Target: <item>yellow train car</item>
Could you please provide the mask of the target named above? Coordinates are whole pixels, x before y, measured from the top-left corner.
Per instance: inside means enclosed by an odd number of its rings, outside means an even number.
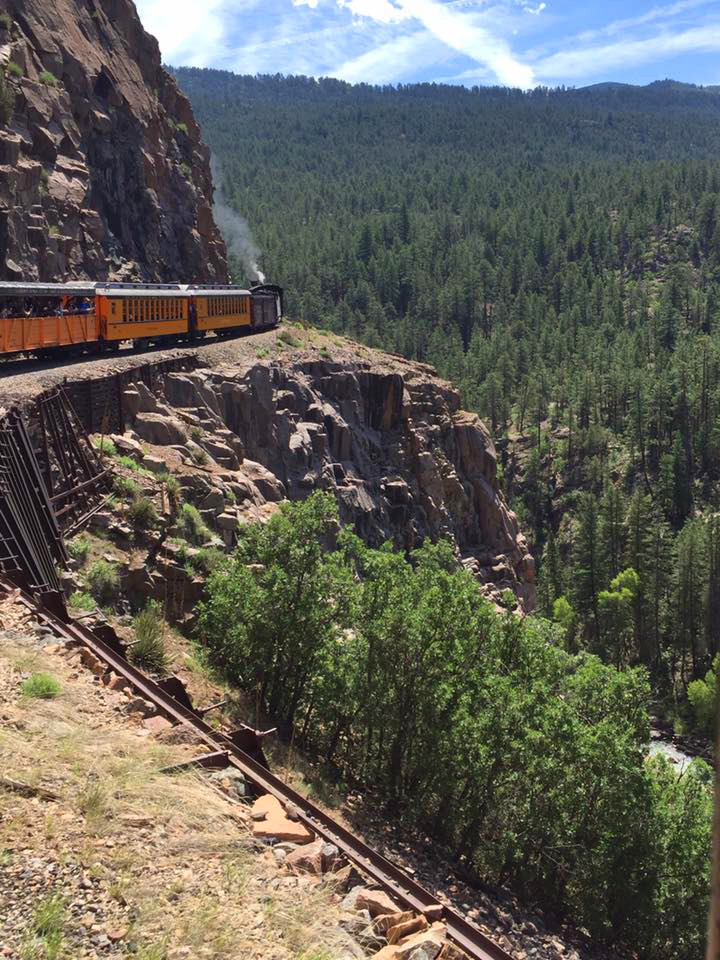
[[[275,284],[255,284],[249,290],[235,285],[159,284],[74,281],[66,284],[28,282],[0,282],[0,356],[20,355],[52,356],[61,354],[96,353],[119,349],[121,343],[128,341],[141,348],[155,344],[198,340],[210,333],[223,337],[263,330],[277,325],[283,316],[283,290]]]
[[[194,329],[203,334],[209,331],[222,332],[240,330],[244,327],[250,328],[252,321],[251,309],[252,297],[250,290],[235,287],[215,288],[188,287],[188,292],[192,298],[194,317]]]
[[[131,285],[111,284],[96,290],[96,309],[100,339],[111,347],[123,341],[132,341],[137,345],[147,345],[169,338],[186,339],[189,333],[189,303],[187,290],[180,284],[154,285],[135,284]]]

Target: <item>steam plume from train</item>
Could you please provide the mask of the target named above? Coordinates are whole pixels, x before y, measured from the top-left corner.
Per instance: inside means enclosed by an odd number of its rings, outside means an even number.
[[[254,240],[248,222],[230,206],[225,195],[221,170],[218,161],[213,157],[211,161],[211,170],[215,186],[214,205],[214,214],[215,220],[224,238],[229,253],[237,259],[248,271],[251,279],[258,279],[262,284],[265,280],[265,276],[258,266],[258,262],[261,252]]]

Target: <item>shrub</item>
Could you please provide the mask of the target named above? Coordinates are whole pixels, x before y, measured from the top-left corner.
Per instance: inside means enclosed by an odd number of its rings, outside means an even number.
[[[211,663],[260,698],[260,707],[326,762],[335,763],[344,779],[371,780],[380,797],[401,810],[406,823],[431,832],[489,882],[503,882],[531,901],[570,918],[598,939],[629,947],[637,955],[688,960],[702,955],[710,871],[711,790],[697,778],[681,778],[647,760],[649,683],[644,669],[618,670],[585,653],[574,657],[561,647],[561,627],[539,618],[499,615],[483,597],[478,582],[457,564],[451,543],[424,546],[407,558],[389,546],[372,550],[346,529],[337,533],[337,507],[329,496],[318,492],[302,502],[283,505],[267,523],[242,526],[235,556],[209,575],[207,599],[199,605],[199,627]],[[336,535],[337,549],[327,550],[329,536]]]
[[[84,536],[78,536],[67,543],[67,548],[69,555],[81,565],[84,565],[89,555],[90,549],[90,541]]]
[[[302,346],[301,340],[295,336],[292,332],[286,329],[282,329],[278,334],[277,338],[279,341],[296,348]]]
[[[0,120],[4,123],[8,123],[13,115],[15,100],[15,95],[13,91],[6,82],[5,76],[4,72],[0,71]]]
[[[4,11],[0,13],[0,28],[1,28],[7,31],[11,29],[13,21],[9,14]]]
[[[152,501],[146,497],[140,497],[132,502],[128,511],[128,516],[131,523],[136,532],[141,532],[149,529],[156,525],[158,517],[157,511]]]
[[[114,565],[105,560],[97,560],[89,569],[87,573],[87,583],[91,594],[99,604],[105,604],[112,601],[117,597],[120,587],[120,580],[116,569]]]
[[[171,510],[176,513],[179,508],[181,502],[180,485],[176,477],[168,473],[161,473],[157,478],[160,483],[164,485],[166,489]]]
[[[170,664],[166,651],[165,638],[166,625],[159,606],[156,602],[150,602],[134,619],[133,623],[136,641],[130,649],[131,659],[138,665],[156,672],[165,672]]]
[[[175,125],[175,129],[179,132],[183,133],[186,137],[188,134],[188,128],[186,122],[180,122]]]
[[[89,612],[94,611],[97,607],[97,603],[89,593],[80,591],[75,591],[69,598],[68,603],[71,608]]]
[[[204,431],[201,427],[197,426],[192,426],[190,430],[190,437],[194,442],[198,443],[202,439],[204,435]]]
[[[95,437],[92,441],[94,447],[102,454],[111,457],[116,457],[118,452],[114,442],[107,437]]]
[[[140,487],[136,480],[120,475],[115,475],[113,482],[113,488],[116,493],[125,499],[133,500],[140,495]]]
[[[205,465],[208,461],[208,454],[204,449],[200,448],[201,449],[194,450],[191,455],[193,460],[195,464],[200,466]]]
[[[59,81],[52,72],[45,70],[39,74],[39,81],[46,86],[56,88],[59,86]]]
[[[140,466],[132,457],[125,455],[117,455],[116,458],[117,462],[132,472],[140,474],[151,475],[152,472]]]
[[[693,725],[696,729],[711,736],[715,730],[718,702],[718,670],[720,666],[720,655],[715,658],[712,669],[708,671],[704,679],[699,679],[690,683],[688,687],[688,700],[692,711]]]
[[[185,566],[194,574],[202,574],[207,575],[211,573],[222,563],[225,558],[225,554],[219,549],[212,547],[202,548],[195,553],[190,555],[186,555]]]
[[[210,532],[196,507],[187,503],[183,503],[180,514],[180,520],[183,532],[186,538],[194,542],[203,542],[209,538]]]
[[[37,673],[26,679],[21,686],[21,692],[23,696],[35,699],[52,699],[59,695],[61,689],[60,685],[56,679],[49,675],[44,673]]]
[[[23,76],[23,70],[16,62],[12,61],[8,61],[6,65],[6,73],[14,77],[19,78]]]

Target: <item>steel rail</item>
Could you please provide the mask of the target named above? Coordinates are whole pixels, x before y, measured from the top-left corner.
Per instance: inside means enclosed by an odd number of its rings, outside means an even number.
[[[293,803],[298,819],[318,836],[335,845],[344,855],[390,895],[412,910],[444,923],[450,939],[474,960],[512,960],[512,956],[453,908],[441,903],[404,871],[370,847],[314,804],[282,781],[242,750],[228,736],[211,728],[197,712],[182,705],[85,625],[74,621],[65,622],[21,590],[18,595],[23,604],[58,635],[71,641],[81,643],[133,686],[141,697],[149,701],[166,716],[191,728],[213,753],[227,752],[229,763],[236,767],[259,789],[272,795],[284,804]],[[0,575],[0,590],[6,594],[19,588]]]

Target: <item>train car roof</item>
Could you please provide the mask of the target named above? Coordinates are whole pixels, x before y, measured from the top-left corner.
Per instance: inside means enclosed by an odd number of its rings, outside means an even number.
[[[136,297],[150,298],[155,297],[218,296],[244,295],[249,296],[252,291],[239,285],[188,284],[174,283],[146,283],[70,281],[66,283],[14,282],[0,282],[0,298],[11,297],[109,296],[121,298]]]
[[[25,297],[40,297],[44,296],[55,297],[66,295],[77,296],[94,296],[97,284],[86,281],[74,281],[66,283],[13,282],[0,282],[0,297],[10,297],[14,296]]]

